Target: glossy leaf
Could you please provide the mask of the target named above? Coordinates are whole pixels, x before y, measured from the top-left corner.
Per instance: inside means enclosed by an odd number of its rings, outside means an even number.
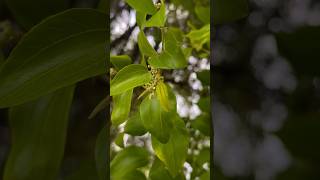
[[[151,15],[157,12],[157,10],[152,0],[138,0],[140,1],[134,0],[126,0],[127,3],[133,8],[137,11],[140,11],[142,13],[149,14]]]
[[[67,1],[63,0],[33,0],[32,2],[23,0],[6,0],[8,7],[17,21],[21,24],[24,28],[29,29],[38,23],[45,18],[49,16],[57,13],[62,11],[67,8]]]
[[[130,173],[134,172],[138,168],[146,166],[149,162],[149,154],[147,150],[143,148],[131,146],[124,149],[117,154],[111,162],[111,179],[114,180],[124,180],[126,176],[130,175]]]
[[[144,135],[147,131],[144,126],[141,120],[140,115],[139,113],[136,113],[128,119],[126,123],[126,125],[124,131],[126,133],[135,136],[140,136]]]
[[[13,144],[12,145],[8,159],[6,163],[3,180],[55,180],[58,175],[62,158],[63,158],[67,129],[70,108],[73,96],[74,87],[68,87],[59,90],[53,93],[43,97],[41,99],[17,106],[10,109],[9,120]]]
[[[157,53],[153,47],[151,46],[146,37],[143,31],[141,30],[138,35],[138,42],[139,48],[142,53],[147,56],[156,56],[157,54]]]
[[[212,8],[213,14],[213,20],[214,24],[220,24],[229,23],[234,21],[245,17],[249,14],[248,1],[249,0],[214,0],[213,3],[213,10]]]
[[[164,37],[164,50],[161,54],[152,57],[148,60],[149,64],[156,68],[165,69],[173,69],[184,68],[187,66],[187,62],[185,57],[181,48],[182,45],[180,41],[180,36],[178,36],[176,30],[169,28]]]
[[[189,136],[184,123],[183,120],[180,119],[177,114],[175,114],[170,117],[174,120],[174,127],[171,132],[171,135],[169,141],[165,144],[163,144],[157,140],[153,135],[152,138],[152,146],[157,156],[165,165],[168,169],[170,173],[173,177],[175,177],[181,172],[182,172],[184,162],[186,161],[188,145],[189,141]]]
[[[110,84],[110,96],[112,96],[117,95],[134,88],[138,86],[142,86],[150,81],[152,77],[148,70],[145,66],[136,64],[132,64],[127,66],[120,70],[112,80]]]
[[[107,155],[109,154],[108,149],[108,130],[106,125],[100,132],[97,138],[95,148],[95,161],[97,173],[99,177],[99,180],[105,180],[109,176],[107,173],[107,167],[108,159]]]
[[[141,30],[143,30],[145,22],[146,22],[146,18],[147,14],[145,13],[144,13],[137,11],[136,14],[136,21]]]
[[[110,61],[112,64],[116,69],[117,70],[119,70],[126,66],[131,64],[132,63],[132,59],[127,55],[120,55],[118,56],[112,56],[110,57]]]
[[[112,120],[113,125],[119,125],[126,121],[127,118],[129,114],[131,106],[132,95],[133,93],[133,89],[131,89],[121,94],[114,96],[113,97],[113,105],[111,117],[111,122]]]
[[[168,106],[170,106],[169,101],[169,97],[167,88],[166,84],[162,83],[164,82],[159,82],[157,86],[156,85],[156,90],[157,98],[159,99],[161,107],[166,111],[169,111],[170,107]]]
[[[195,30],[190,31],[187,35],[187,36],[190,40],[192,46],[198,51],[200,51],[203,47],[203,45],[209,42],[210,42],[210,24],[204,25],[201,29]]]
[[[150,19],[146,21],[145,26],[146,27],[163,27],[165,25],[166,19],[166,8],[165,3],[161,3],[161,7],[160,8]]]
[[[157,158],[155,158],[155,159],[152,166],[150,170],[149,176],[149,180],[185,180],[184,175],[180,174],[176,177],[174,178],[170,175],[169,171],[165,168],[164,164]]]
[[[6,62],[0,69],[0,99],[0,107],[7,107],[23,103],[31,100],[77,82],[106,72],[105,64],[106,52],[105,54],[106,38],[106,23],[107,15],[95,10],[89,9],[72,9],[48,18],[27,33],[24,37],[11,53]]]
[[[156,97],[153,97],[147,96],[142,102],[140,106],[140,114],[142,122],[145,128],[151,133],[153,137],[157,138],[161,143],[167,143],[170,137],[170,132],[172,127],[172,123],[170,119],[163,111],[161,107],[160,102]]]

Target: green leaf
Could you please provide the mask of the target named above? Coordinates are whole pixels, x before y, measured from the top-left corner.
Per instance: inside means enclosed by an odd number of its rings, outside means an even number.
[[[131,89],[121,94],[113,96],[113,105],[111,117],[111,122],[112,120],[113,125],[119,125],[126,121],[127,118],[129,114],[131,107],[131,103],[133,91],[133,89]]]
[[[65,178],[62,180],[96,180],[99,178],[97,174],[95,165],[92,159],[84,159],[86,160],[82,160],[76,165],[81,166],[75,170],[75,171],[70,174]],[[107,178],[103,179],[104,180]],[[100,178],[99,180],[101,180]]]
[[[189,136],[183,120],[180,119],[177,114],[173,114],[175,115],[171,115],[171,117],[174,121],[174,127],[171,132],[171,135],[169,141],[165,144],[163,144],[157,140],[157,139],[152,136],[152,146],[157,156],[165,165],[168,169],[170,173],[173,177],[175,177],[181,172],[183,168],[183,164],[185,163],[187,155],[187,151],[189,142]]]
[[[139,48],[142,53],[147,56],[156,56],[157,54],[157,53],[153,47],[151,46],[146,37],[143,31],[141,30],[138,35],[138,42]]]
[[[106,69],[105,63],[106,57],[105,46],[106,48],[106,23],[107,15],[95,10],[89,9],[72,9],[48,18],[28,32],[11,53],[6,62],[0,69],[0,107],[7,107],[23,103],[54,91],[58,89],[88,78],[105,73]]]
[[[126,66],[130,65],[132,63],[132,59],[127,55],[121,55],[117,56],[112,56],[110,57],[110,61],[112,64],[116,69],[117,70],[119,70],[125,67]]]
[[[161,3],[161,6],[159,10],[145,23],[145,27],[164,27],[166,20],[166,8],[165,3]]]
[[[158,100],[159,99],[161,106],[165,111],[169,111],[170,107],[169,98],[167,87],[167,85],[165,83],[161,82],[159,82],[156,87],[156,92]]]
[[[138,86],[144,85],[150,81],[152,77],[148,70],[145,66],[136,64],[132,64],[127,66],[120,70],[112,80],[110,84],[110,96],[112,96],[117,95],[134,88]]]
[[[116,180],[146,180],[146,178],[144,174],[140,171],[139,170],[135,170],[131,172],[123,176],[124,177],[113,179]]]
[[[195,156],[195,160],[197,164],[198,164],[201,168],[204,163],[210,163],[210,148],[203,148],[198,155]]]
[[[97,173],[99,177],[100,180],[104,180],[108,178],[107,169],[108,157],[107,157],[109,153],[108,150],[108,137],[107,135],[109,130],[108,129],[106,125],[100,132],[97,138],[95,148],[95,158]]]
[[[213,14],[213,23],[216,24],[220,24],[229,23],[236,20],[246,17],[249,13],[248,2],[247,0],[214,0],[213,3],[213,10],[212,8]]]
[[[144,127],[144,126],[141,120],[140,115],[139,113],[136,113],[128,119],[126,123],[126,125],[124,131],[126,133],[135,136],[140,136],[144,135],[147,131]]]
[[[127,3],[133,8],[137,11],[141,11],[139,12],[152,15],[154,14],[158,11],[157,10],[155,6],[152,1],[153,0],[138,0],[140,1],[134,0],[126,0]]]
[[[98,5],[97,9],[104,13],[107,13],[109,9],[109,0],[100,0],[99,4]]]
[[[164,47],[164,51],[159,55],[151,57],[148,61],[150,65],[151,65],[156,68],[165,69],[173,69],[184,68],[187,66],[187,62],[182,50],[181,47],[182,46],[181,39],[177,32],[174,28],[169,28],[165,34],[164,37],[164,41],[163,43]]]
[[[21,24],[24,28],[29,29],[38,23],[43,19],[51,15],[55,14],[64,10],[67,8],[67,1],[63,0],[34,0],[30,1],[18,0],[6,0],[8,7],[17,21]]]
[[[136,19],[137,23],[141,30],[143,30],[145,22],[146,22],[146,18],[147,14],[145,13],[144,13],[137,11],[136,14]]]
[[[187,36],[190,40],[191,44],[195,50],[200,51],[203,47],[203,45],[209,42],[210,42],[210,24],[208,24],[204,26],[201,29],[195,30],[190,31],[187,35]]]
[[[195,12],[198,18],[205,24],[210,24],[210,7],[208,6],[206,7],[198,5],[195,8]]]
[[[198,103],[198,105],[201,110],[201,111],[209,113],[210,112],[211,112],[210,97],[211,96],[207,96],[205,97],[201,97]]]
[[[152,96],[147,96],[142,102],[140,106],[140,114],[142,122],[145,128],[151,133],[153,137],[157,138],[161,143],[167,143],[170,137],[170,132],[172,127],[172,123],[169,115],[163,111],[161,107],[160,102],[156,97]]]
[[[111,169],[110,167],[111,173],[111,179],[114,180],[125,180],[124,176],[125,177],[129,175],[138,168],[146,166],[149,162],[149,154],[147,150],[143,148],[131,146],[124,149],[117,154],[111,162]]]
[[[164,164],[157,158],[155,158],[155,159],[152,166],[150,170],[149,176],[149,180],[183,180],[185,179],[181,172],[178,176],[174,178],[170,175],[169,171],[165,168]]]
[[[124,142],[123,137],[124,139],[124,133],[119,133],[114,142],[115,142],[115,144],[122,148],[124,148]]]
[[[210,86],[210,70],[202,70],[204,71],[197,72],[197,78],[201,81],[202,85],[206,86]]]
[[[211,172],[207,171],[200,176],[200,180],[210,180],[210,173]]]
[[[2,65],[5,61],[5,58],[0,48],[0,70]]]
[[[73,96],[74,87],[68,87],[59,90],[53,93],[43,97],[41,99],[17,106],[10,109],[9,118],[9,122],[11,130],[12,144],[9,156],[5,167],[4,176],[4,180],[55,180],[59,172],[61,161],[63,157],[68,122],[69,112]]]
[[[202,133],[207,136],[211,136],[210,135],[211,126],[210,119],[211,121],[210,116],[208,113],[202,113],[201,115],[196,118],[196,119],[191,122],[192,127],[198,130]]]

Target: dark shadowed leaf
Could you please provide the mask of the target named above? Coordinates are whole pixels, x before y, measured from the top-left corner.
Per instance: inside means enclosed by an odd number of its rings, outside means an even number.
[[[43,19],[49,16],[57,13],[62,11],[67,8],[67,1],[63,0],[31,0],[27,1],[23,0],[6,0],[8,6],[10,10],[15,18],[24,28],[29,29],[33,26],[40,22]]]
[[[127,55],[120,55],[118,56],[112,56],[110,57],[110,61],[112,64],[116,69],[117,70],[119,70],[126,66],[131,64],[132,63],[132,59]]]
[[[107,109],[110,99],[110,97],[108,96],[106,97],[100,102],[99,103],[93,110],[90,114],[88,118],[91,119],[92,119],[99,113],[104,110],[108,110]]]
[[[140,114],[142,122],[144,126],[150,133],[162,143],[164,143],[168,142],[170,136],[170,132],[172,127],[172,123],[170,117],[167,112],[163,112],[165,111],[161,108],[160,102],[157,98],[153,96],[154,97],[147,96],[142,102],[140,106]]]
[[[100,0],[99,4],[98,5],[97,9],[105,13],[107,13],[109,10],[109,0]]]
[[[144,135],[147,131],[144,127],[144,126],[141,120],[139,112],[138,112],[133,115],[127,120],[126,125],[124,131],[126,133],[135,136],[140,136]]]
[[[126,121],[127,118],[129,114],[131,106],[132,95],[133,93],[133,89],[131,89],[121,94],[114,96],[113,97],[113,107],[111,116],[111,120],[114,126],[115,125],[119,125]]]
[[[106,45],[106,23],[107,15],[95,10],[89,9],[72,9],[51,17],[45,20],[26,34],[12,52],[5,63],[0,70],[0,107],[6,107],[20,104],[46,94],[63,87],[70,85],[87,78],[105,73],[106,71],[105,63],[106,57],[105,49]]]
[[[207,136],[210,136],[210,128],[211,130],[210,121],[210,115],[208,113],[204,113],[204,112],[194,120],[191,123],[192,127],[198,130],[202,133]]]
[[[120,70],[112,80],[110,84],[110,96],[112,96],[117,95],[134,88],[138,86],[144,85],[150,81],[152,77],[148,70],[145,66],[136,64],[132,64],[127,66]]]
[[[210,70],[204,70],[200,72],[197,72],[197,77],[201,82],[203,86],[209,86],[210,84]]]
[[[99,180],[103,180],[107,179],[108,174],[107,173],[107,155],[109,154],[108,149],[108,144],[107,146],[108,141],[108,137],[107,134],[109,133],[107,127],[105,126],[100,132],[98,136],[96,141],[95,152],[95,158],[97,173],[99,177]]]
[[[69,111],[73,96],[74,87],[68,87],[59,90],[53,93],[43,97],[41,99],[17,106],[10,109],[9,117],[13,143],[10,152],[5,168],[4,176],[4,180],[53,180],[57,179],[61,161],[63,157],[69,115]]]
[[[249,12],[248,4],[248,0],[214,0],[213,3],[213,10],[212,8],[213,14],[213,20],[214,24],[218,24],[229,23],[236,20],[243,18],[247,16]]]
[[[171,117],[172,118],[174,122],[174,126],[171,132],[171,135],[169,141],[165,144],[163,144],[156,139],[156,138],[152,136],[152,146],[157,156],[165,165],[168,169],[170,173],[173,177],[175,177],[180,173],[182,172],[184,162],[185,162],[187,156],[187,152],[189,140],[189,136],[183,120],[180,119],[177,114],[172,114]]]
[[[182,45],[180,40],[181,40],[180,36],[174,28],[169,28],[165,34],[164,39],[164,51],[160,54],[156,56],[151,57],[148,61],[150,65],[157,68],[164,69],[172,69],[183,68],[187,66],[187,62],[183,52],[181,48]]]
[[[125,180],[126,175],[127,176],[131,176],[129,175],[138,168],[146,166],[149,162],[149,154],[147,150],[143,148],[131,146],[124,149],[117,154],[111,162],[111,179],[114,180]]]
[[[140,11],[142,13],[149,14],[151,15],[157,12],[157,10],[152,0],[138,0],[140,1],[134,0],[126,0],[126,1],[131,7],[137,11]]]

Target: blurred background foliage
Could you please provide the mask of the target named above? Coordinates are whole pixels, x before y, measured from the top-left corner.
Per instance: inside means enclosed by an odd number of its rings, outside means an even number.
[[[12,119],[9,123],[9,109],[0,109],[0,179],[2,179],[7,159],[9,154],[12,141],[11,133],[15,132],[26,137],[23,139],[15,139],[15,145],[19,146],[26,147],[26,143],[35,142],[31,138],[36,138],[32,134],[41,134],[47,138],[51,138],[51,142],[40,142],[37,147],[41,146],[41,150],[33,151],[38,153],[27,155],[20,165],[14,164],[14,166],[24,170],[19,171],[15,170],[15,175],[23,177],[24,172],[30,172],[28,168],[29,164],[23,164],[23,161],[30,162],[30,157],[33,165],[29,167],[36,167],[37,164],[42,164],[44,160],[52,161],[52,169],[49,167],[40,172],[32,172],[39,175],[28,178],[37,179],[47,176],[53,171],[52,179],[56,177],[54,168],[58,167],[58,179],[79,180],[91,180],[98,179],[98,174],[96,169],[95,154],[95,147],[99,132],[105,127],[107,112],[98,114],[92,119],[87,119],[94,108],[108,93],[107,76],[100,76],[82,81],[76,84],[74,93],[67,90],[62,90],[55,96],[47,96],[41,99],[42,104],[35,106],[35,102],[24,104],[25,109],[20,108],[20,111],[10,110]],[[71,8],[97,8],[99,3],[102,11],[106,12],[106,7],[107,1],[89,0],[48,0],[44,1],[40,0],[28,1],[4,0],[0,0],[0,67],[5,60],[24,34],[33,26],[48,16],[58,13]],[[40,131],[46,129],[42,124],[45,119],[38,119],[30,117],[32,110],[42,113],[51,113],[43,110],[46,106],[48,110],[51,107],[60,107],[61,114],[55,114],[51,116],[58,118],[56,122],[50,120],[51,124],[45,124],[50,128],[45,132]],[[51,148],[57,149],[61,142],[66,146],[62,149],[49,153]],[[66,112],[69,104],[72,93],[73,97],[70,112]],[[53,163],[59,163],[59,156],[64,153],[60,167]],[[64,97],[64,100],[58,101],[57,96]],[[22,119],[25,118],[23,122],[16,121],[15,118]],[[26,153],[23,149],[15,148],[22,153]],[[51,101],[51,105],[46,103]],[[104,139],[105,146],[107,141]],[[57,136],[50,136],[54,134]]]
[[[210,41],[210,0],[165,0],[166,8],[167,22],[165,26],[179,28],[186,36],[184,46],[187,55],[188,65],[186,69],[163,70],[164,82],[169,84],[172,88],[177,98],[177,111],[179,115],[184,121],[190,135],[187,161],[184,164],[184,177],[177,176],[175,179],[210,179],[210,134],[211,130],[210,97]],[[139,63],[141,58],[137,41],[139,30],[138,22],[136,22],[136,11],[126,4],[124,0],[111,0],[110,12],[111,26],[111,55],[126,55],[130,56],[134,63]],[[144,132],[134,132],[128,131],[126,125],[122,124],[121,126],[111,126],[111,160],[116,159],[112,162],[118,166],[119,153],[121,156],[128,151],[127,148],[133,145],[146,148],[149,152],[153,152],[150,139],[150,134]],[[139,170],[147,174],[151,167],[149,178],[154,179],[172,179],[172,177],[161,170],[163,165],[155,156],[152,156],[152,161],[149,161],[148,166]],[[154,49],[159,52],[161,49],[161,32],[159,28],[147,28],[145,32],[147,39]],[[133,95],[132,112],[139,108],[139,101],[135,99],[141,92],[136,90]],[[110,171],[116,171],[113,167]],[[133,136],[129,134],[134,134],[139,136]],[[156,3],[161,1],[153,1]],[[128,159],[131,159],[128,155]]]
[[[315,0],[307,0],[303,1],[295,0],[278,1],[274,0],[248,0],[248,6],[241,9],[248,9],[248,13],[240,20],[230,23],[216,21],[214,32],[212,71],[214,100],[212,106],[214,126],[214,179],[218,180],[229,179],[253,179],[262,180],[277,179],[281,180],[320,179],[320,155],[319,131],[320,125],[320,107],[319,52],[320,48],[318,40],[320,35],[320,2]],[[215,6],[212,11],[219,11],[219,6]],[[223,11],[231,15],[234,11]],[[238,5],[236,9],[242,7]]]

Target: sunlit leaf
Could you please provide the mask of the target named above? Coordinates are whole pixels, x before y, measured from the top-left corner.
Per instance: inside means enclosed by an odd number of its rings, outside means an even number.
[[[175,177],[181,172],[182,172],[184,162],[185,162],[187,156],[187,152],[189,141],[189,136],[183,120],[180,119],[177,114],[170,115],[174,122],[174,126],[171,132],[171,135],[169,141],[165,144],[163,144],[156,139],[156,138],[152,136],[152,146],[157,156],[165,165],[168,169],[170,173],[173,177]]]
[[[187,66],[187,62],[185,57],[181,48],[182,44],[181,45],[180,39],[175,30],[171,28],[169,28],[165,34],[164,39],[163,46],[164,44],[164,50],[161,54],[152,57],[148,60],[149,64],[156,68],[165,69],[173,69],[184,68]]]
[[[156,56],[157,54],[157,53],[153,47],[151,46],[146,37],[143,31],[141,30],[138,35],[138,43],[140,50],[144,55],[149,56]]]
[[[133,93],[133,89],[131,89],[121,94],[113,96],[113,105],[111,117],[111,122],[112,120],[113,125],[119,125],[124,122],[127,118],[129,114],[131,106],[132,95]]]
[[[145,22],[146,22],[146,18],[147,14],[145,13],[144,13],[137,11],[136,14],[136,19],[137,23],[141,30],[143,30]]]
[[[111,175],[111,179],[114,180],[125,180],[125,177],[128,176],[138,168],[146,166],[149,162],[149,154],[147,150],[143,148],[131,146],[124,149],[117,154],[111,162],[111,168],[110,166]]]
[[[126,0],[127,3],[133,8],[137,11],[140,11],[142,13],[149,14],[151,15],[157,12],[157,10],[152,0],[138,0],[140,1],[134,0]]]
[[[68,121],[69,117],[69,112],[73,96],[74,87],[68,87],[59,90],[42,98],[32,102],[16,106],[10,109],[9,118],[9,123],[11,130],[12,143],[9,156],[6,163],[3,179],[6,180],[54,180],[58,178],[61,161],[63,157],[66,138]]]
[[[110,84],[110,96],[112,96],[117,95],[134,88],[138,86],[144,85],[150,81],[152,77],[148,70],[145,66],[136,64],[132,64],[127,66],[120,70],[112,80]]]
[[[168,92],[166,84],[162,83],[164,82],[159,82],[157,86],[156,87],[156,93],[159,100],[162,108],[166,111],[169,111],[170,106],[169,103],[169,99]]]
[[[166,8],[165,3],[161,3],[161,7],[160,8],[150,19],[146,21],[145,26],[146,27],[163,27],[165,25],[166,19]]]
[[[181,173],[177,176],[174,178],[171,176],[169,172],[161,161],[157,158],[155,158],[155,159],[152,166],[150,170],[149,177],[150,180],[185,180],[184,175]]]
[[[119,133],[114,142],[115,142],[115,144],[122,148],[124,148],[124,142],[123,137],[124,139],[124,133]]]
[[[156,97],[152,96],[147,96],[142,102],[140,106],[140,113],[141,119],[145,128],[151,133],[153,137],[157,138],[161,143],[165,143],[168,142],[170,136],[170,132],[172,127],[172,123],[170,117],[169,119],[167,114],[169,114],[163,111],[161,107],[160,102]]]
[[[7,107],[23,103],[54,91],[58,89],[75,83],[93,76],[104,74],[106,70],[105,62],[106,58],[106,54],[105,50],[106,44],[106,23],[107,15],[92,9],[72,9],[48,18],[36,26],[26,34],[12,52],[0,70],[0,107]]]
[[[198,51],[200,51],[203,47],[203,45],[209,42],[210,42],[210,24],[208,24],[197,30],[191,30],[187,35],[187,36],[190,40],[193,47],[194,48]]]

